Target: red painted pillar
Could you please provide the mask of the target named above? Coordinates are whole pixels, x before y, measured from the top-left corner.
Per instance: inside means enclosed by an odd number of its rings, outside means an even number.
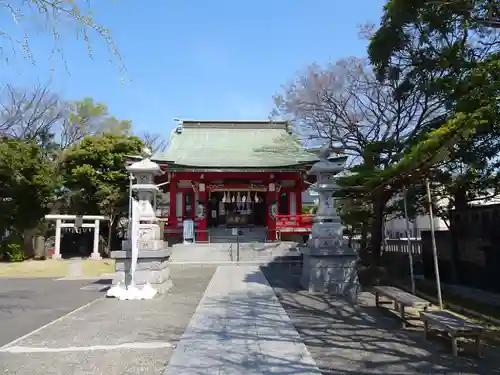
[[[198,240],[202,242],[208,241],[207,240],[207,200],[208,196],[206,188],[206,184],[203,182],[199,182],[198,201],[198,229],[199,231],[198,236]]]
[[[169,235],[173,234],[172,230],[176,228],[177,227],[176,206],[177,180],[174,175],[172,175],[170,185],[169,183],[170,204],[169,211],[168,226],[167,226],[170,232]]]
[[[276,240],[276,217],[278,210],[278,204],[276,188],[276,183],[272,182],[268,184],[268,189],[266,199],[267,223],[268,237],[267,235],[268,240],[272,241]]]

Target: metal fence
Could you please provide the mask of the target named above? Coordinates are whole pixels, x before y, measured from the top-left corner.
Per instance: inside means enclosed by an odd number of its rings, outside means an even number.
[[[415,275],[424,275],[424,268],[422,254],[422,240],[414,238],[410,240],[410,247],[408,244],[408,239],[402,238],[398,239],[384,239],[382,245],[381,258],[381,262],[389,277],[402,280],[410,280],[410,270],[409,247],[411,248],[412,261],[413,265],[413,271]],[[352,241],[352,247],[359,249],[360,245],[359,241]]]
[[[385,239],[382,244],[382,253],[408,254],[408,239],[403,238],[401,239]],[[412,238],[414,239],[410,239],[410,244],[413,257],[421,258],[422,252],[422,239]],[[360,246],[360,240],[352,240],[352,246],[359,250]]]

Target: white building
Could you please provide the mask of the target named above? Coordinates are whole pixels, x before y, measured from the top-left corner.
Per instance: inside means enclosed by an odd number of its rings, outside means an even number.
[[[385,233],[387,238],[399,238],[406,237],[406,222],[404,218],[396,217],[386,221],[385,228]],[[429,215],[418,215],[414,220],[410,220],[410,237],[417,238],[421,238],[421,231],[431,231],[431,224]],[[500,204],[500,196],[485,200],[480,199],[470,203],[473,206],[480,206],[496,204]],[[445,231],[449,229],[445,221],[434,214],[434,227],[436,231]],[[448,198],[443,198],[437,204],[441,207],[446,208],[448,205]]]
[[[387,238],[394,238],[394,239],[406,237],[406,222],[404,218],[397,217],[387,220],[385,224],[385,233]],[[410,221],[410,237],[415,238],[421,238],[421,231],[429,231],[431,227],[429,215],[418,215],[415,219]],[[434,227],[436,231],[443,231],[448,230],[446,223],[440,218],[434,216]]]

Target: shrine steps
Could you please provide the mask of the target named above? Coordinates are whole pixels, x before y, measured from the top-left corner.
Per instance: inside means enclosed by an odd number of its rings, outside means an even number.
[[[301,263],[301,253],[296,243],[291,242],[259,243],[240,243],[239,246],[234,243],[213,243],[177,244],[172,247],[171,263],[186,263],[217,264],[248,263],[264,265],[271,263]]]
[[[239,228],[240,234],[237,236],[233,234],[233,228],[210,228],[210,242],[213,243],[265,243],[267,237],[267,233],[265,228]]]

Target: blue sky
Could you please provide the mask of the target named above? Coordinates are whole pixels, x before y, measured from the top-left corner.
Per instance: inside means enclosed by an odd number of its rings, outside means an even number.
[[[136,131],[146,131],[168,134],[174,125],[174,118],[197,119],[266,119],[273,106],[272,95],[280,90],[280,86],[293,78],[300,69],[313,62],[323,63],[349,56],[365,56],[366,42],[358,38],[358,25],[367,22],[378,22],[385,0],[259,0],[247,1],[213,0],[208,1],[196,0],[120,0],[92,0],[92,5],[98,21],[112,29],[114,37],[127,68],[124,83],[121,82],[118,63],[109,63],[110,57],[104,42],[92,35],[93,60],[89,58],[85,43],[78,41],[70,28],[63,29],[60,45],[64,50],[68,73],[61,59],[55,58],[53,74],[50,68],[51,44],[48,39],[38,35],[34,26],[30,28],[30,45],[34,55],[35,65],[18,57],[8,63],[0,63],[0,82],[23,87],[51,81],[51,88],[64,98],[77,99],[89,96],[108,105],[111,113],[119,118],[132,120]],[[4,13],[0,18],[3,27],[8,22],[13,35],[21,36],[20,29]]]

